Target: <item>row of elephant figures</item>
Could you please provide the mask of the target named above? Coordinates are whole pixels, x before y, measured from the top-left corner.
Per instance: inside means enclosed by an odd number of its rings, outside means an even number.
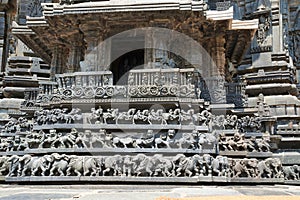
[[[180,108],[170,109],[146,109],[142,110],[134,108],[129,108],[128,111],[121,111],[117,108],[109,108],[105,110],[100,106],[97,108],[91,108],[91,113],[84,113],[78,108],[72,108],[70,111],[66,108],[56,108],[49,110],[46,109],[37,111],[34,113],[35,124],[40,125],[62,123],[70,124],[75,123],[102,124],[146,124],[150,125],[154,124],[161,125],[175,124],[190,125],[197,125],[208,126],[210,130],[217,129],[221,130],[230,129],[238,129],[242,132],[246,132],[248,131],[253,132],[259,130],[261,126],[259,117],[250,116],[238,117],[235,115],[215,115],[207,110],[197,111],[194,109],[185,110]]]
[[[40,157],[28,155],[20,156],[14,155],[10,157],[6,156],[0,158],[0,172],[4,175],[11,177],[36,176],[115,176],[138,177],[183,177],[206,176],[216,176],[230,178],[281,178],[299,180],[299,166],[282,166],[280,159],[274,158],[269,158],[262,160],[252,159],[234,159],[223,156],[218,156],[214,157],[208,154],[201,155],[186,156],[182,153],[172,157],[167,157],[160,154],[155,154],[151,156],[143,154],[131,155],[95,156],[80,156],[54,153],[50,155],[45,155]]]
[[[202,156],[198,155],[195,155],[188,157],[183,154],[178,154],[173,157],[166,157],[160,154],[156,154],[152,156],[148,156],[144,154],[139,154],[132,156],[127,155],[99,156],[82,156],[53,153],[54,154],[39,157],[28,155],[20,156],[14,155],[10,157],[1,157],[2,168],[4,172],[4,168],[9,170],[7,176],[13,177],[18,176],[62,176],[108,176],[161,177],[181,177],[204,176],[227,176],[229,169],[228,161],[227,157],[219,156],[215,158],[207,154]]]

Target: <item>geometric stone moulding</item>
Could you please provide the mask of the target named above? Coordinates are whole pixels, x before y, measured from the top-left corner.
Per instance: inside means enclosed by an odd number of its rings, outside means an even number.
[[[12,183],[45,182],[97,182],[208,183],[299,184],[300,161],[298,153],[300,144],[299,119],[300,107],[298,88],[298,57],[297,45],[299,34],[298,23],[299,5],[291,0],[288,5],[285,0],[245,1],[163,1],[159,3],[146,0],[134,2],[68,0],[60,1],[44,1],[17,1],[10,5],[0,5],[4,12],[10,12],[16,22],[9,22],[13,29],[3,29],[13,40],[5,45],[11,52],[2,51],[2,59],[9,57],[2,77],[0,133],[0,174],[5,182]],[[203,51],[201,55],[193,53],[199,47]],[[181,41],[180,34],[189,39]],[[167,29],[169,34],[163,34]]]

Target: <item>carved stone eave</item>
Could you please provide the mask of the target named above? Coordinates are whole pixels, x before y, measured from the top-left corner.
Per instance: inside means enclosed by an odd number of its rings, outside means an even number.
[[[246,86],[246,90],[247,94],[254,96],[256,96],[261,93],[268,94],[286,94],[286,91],[289,91],[289,94],[293,95],[297,95],[299,93],[295,84],[285,83],[271,83],[269,84],[250,85]]]
[[[255,19],[251,20],[232,20],[231,30],[252,30],[254,32],[257,30],[259,22],[258,19]]]
[[[202,11],[207,9],[207,4],[203,1],[194,1],[188,0],[184,1],[176,0],[155,0],[133,1],[123,1],[111,0],[113,1],[89,2],[81,3],[69,5],[61,5],[57,3],[51,3],[43,4],[44,14],[45,16],[49,16],[71,14],[83,14],[92,13],[115,12],[125,12],[144,11],[148,11],[171,10],[185,10],[198,11]]]
[[[232,20],[234,15],[233,7],[231,7],[227,10],[223,11],[209,10],[205,11],[205,14],[207,19],[211,19],[215,21],[224,20]]]
[[[47,63],[51,63],[51,48],[60,44],[67,47],[70,51],[72,48],[73,43],[70,39],[79,33],[83,32],[83,38],[79,42],[85,44],[87,35],[80,25],[88,22],[91,14],[95,20],[104,20],[99,25],[99,30],[105,30],[111,34],[113,31],[113,24],[118,23],[114,26],[121,26],[128,25],[128,20],[137,20],[132,18],[127,19],[123,15],[129,12],[136,13],[150,17],[156,16],[154,11],[160,11],[171,12],[167,19],[171,22],[175,15],[175,11],[179,15],[184,15],[194,13],[200,13],[203,19],[213,23],[216,29],[221,31],[206,32],[207,37],[218,37],[219,46],[224,47],[225,37],[226,34],[231,34],[234,36],[226,42],[231,47],[230,51],[226,51],[226,57],[231,59],[234,64],[238,64],[242,56],[245,52],[245,47],[249,44],[254,33],[258,25],[258,20],[247,20],[243,21],[237,20],[233,20],[234,11],[232,6],[228,10],[220,11],[207,10],[206,4],[202,1],[181,1],[163,0],[162,2],[158,1],[149,1],[130,3],[126,3],[113,1],[105,2],[90,2],[68,5],[61,5],[57,3],[51,3],[43,4],[44,12],[44,17],[27,17],[27,30],[21,33],[15,34],[23,41],[35,52],[43,58]],[[136,27],[147,26],[148,20],[144,19],[136,23]],[[186,34],[192,37],[201,43],[201,39],[199,35],[193,35],[189,31]],[[224,60],[225,56],[219,55],[220,65],[220,70],[225,62]],[[35,37],[30,32],[34,32],[39,37]],[[84,45],[81,45],[84,53]],[[47,51],[45,52],[41,51],[41,48]],[[26,36],[26,32],[31,34]],[[84,17],[83,20],[80,16]],[[223,61],[221,62],[221,56]]]
[[[255,20],[232,20],[231,27],[231,31],[228,32],[230,32],[237,35],[237,40],[234,41],[235,43],[233,51],[230,57],[231,61],[234,65],[236,65],[242,61],[243,56],[246,52],[247,48],[250,44],[258,27],[258,23],[259,23],[257,19],[253,19]]]
[[[45,42],[40,39],[32,29],[27,26],[21,26],[16,23],[13,23],[12,31],[12,35],[13,34],[23,42],[39,56],[47,63],[50,64],[51,60],[51,52],[45,44]]]
[[[258,19],[248,20],[235,20],[234,17],[234,11],[232,6],[228,10],[222,11],[209,10],[205,11],[206,18],[209,19],[216,21],[229,21],[229,25],[227,33],[226,48],[226,58],[236,66],[240,63],[247,49],[245,47],[249,46],[254,35],[258,27],[259,22]]]

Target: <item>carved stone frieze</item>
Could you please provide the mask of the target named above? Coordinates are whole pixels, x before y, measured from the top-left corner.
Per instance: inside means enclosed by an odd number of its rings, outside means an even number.
[[[20,51],[15,40],[11,39],[10,45],[3,45],[3,49],[8,47],[10,59],[3,78],[0,92],[9,97],[25,98],[20,108],[13,99],[0,99],[0,174],[6,182],[39,181],[91,181],[196,182],[299,183],[299,160],[297,156],[300,132],[299,107],[296,72],[300,62],[299,47],[300,42],[299,7],[294,0],[228,0],[155,2],[151,1],[132,1],[54,0],[18,0],[18,16],[14,17],[5,11],[0,17],[6,32],[0,33],[3,38],[10,35],[9,19],[15,18],[20,25],[14,23],[13,33],[33,51],[24,50],[23,54],[41,56],[45,61],[35,58],[14,58]],[[177,31],[193,40],[180,43],[180,38],[162,34],[158,29],[169,29],[171,33]],[[201,47],[206,54],[194,55],[193,42]],[[126,49],[136,42],[142,45],[136,49]],[[110,37],[120,33],[130,37],[129,41],[124,37]],[[140,32],[140,28],[151,27],[151,31]],[[7,111],[12,117],[8,119],[2,114]]]
[[[4,157],[2,159],[8,159],[9,163],[10,163],[8,176],[12,177],[35,176],[115,176],[138,177],[181,177],[204,176],[215,176],[226,177],[229,170],[228,161],[226,157],[219,156],[215,158],[207,154],[188,157],[182,154],[178,154],[172,158],[156,154],[152,156],[148,156],[144,154],[138,154],[134,156],[124,156],[120,155],[106,156],[85,156],[69,155],[53,153],[54,154],[38,157],[29,155],[19,156],[14,155],[8,158]]]
[[[285,180],[300,180],[299,178],[300,174],[300,166],[298,165],[294,165],[292,166],[283,166],[283,171]]]
[[[33,126],[33,125],[28,119],[23,117],[19,117],[18,119],[14,118],[11,118],[10,121],[5,124],[2,128],[1,132],[6,133],[18,133],[22,132],[31,131]]]
[[[8,159],[9,166],[1,166],[6,173],[8,167],[9,170],[8,177],[20,177],[37,176],[39,177],[58,176],[62,177],[67,176],[89,176],[93,177],[102,176],[121,176],[129,178],[144,177],[163,177],[167,178],[182,177],[222,177],[234,180],[238,178],[259,179],[282,179],[284,175],[291,175],[293,178],[297,176],[295,173],[295,167],[282,167],[280,160],[276,158],[268,158],[264,160],[250,159],[232,159],[222,156],[213,157],[207,154],[188,157],[182,154],[178,154],[172,158],[158,154],[152,156],[148,156],[144,154],[138,154],[134,156],[120,155],[118,154],[110,156],[83,156],[69,155],[53,153],[52,154],[39,157],[30,155],[5,157],[1,157],[1,159]]]
[[[268,158],[264,160],[250,159],[232,159],[229,165],[231,166],[230,176],[233,178],[245,177],[246,178],[283,178],[282,164],[279,158]]]
[[[249,138],[245,138],[245,134],[236,133],[231,137],[232,136],[227,136],[223,133],[222,132],[219,136],[219,150],[222,151],[238,151],[257,152],[270,152],[270,145],[268,140],[264,138],[259,139],[254,136],[252,136]]]

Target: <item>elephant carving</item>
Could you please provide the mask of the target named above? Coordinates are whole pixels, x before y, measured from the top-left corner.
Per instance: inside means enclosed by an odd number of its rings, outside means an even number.
[[[203,167],[202,163],[203,164],[201,157],[199,155],[195,155],[191,157],[187,157],[182,154],[175,156],[179,158],[175,159],[175,163],[177,163],[176,176],[186,176],[190,177],[193,175],[199,175],[201,170],[199,170]]]
[[[257,177],[260,178],[266,177],[267,178],[280,178],[281,176],[281,167],[282,169],[281,161],[277,158],[267,158],[266,160],[260,161],[257,165],[258,174]]]
[[[91,175],[89,176],[94,176],[98,174],[100,168],[98,165],[98,161],[96,158],[90,157],[85,158],[85,157],[72,156],[71,158],[70,156],[68,167],[66,171],[67,172],[67,176],[70,176],[72,173],[73,172],[78,176],[82,176],[82,175],[86,176],[89,174]],[[100,157],[99,159],[101,159]]]
[[[108,173],[113,172],[113,176],[121,175],[122,173],[122,164],[123,166],[122,156],[120,155],[113,155],[115,156],[107,157],[104,161],[104,165],[103,176],[104,176]]]
[[[226,157],[221,156],[217,156],[216,158],[212,160],[212,171],[213,175],[222,176],[227,176],[229,168],[228,158]]]
[[[64,176],[67,168],[68,166],[68,158],[65,154],[61,155],[57,154],[58,153],[54,153],[50,155],[50,159],[52,164],[51,167],[50,172],[50,176],[54,176],[58,174],[60,176]]]
[[[292,165],[294,166],[287,166],[283,167],[283,171],[285,179],[286,180],[299,180],[300,168],[300,166],[296,165]]]
[[[157,176],[161,175],[167,177],[174,175],[174,164],[172,161],[165,158],[160,154],[155,154],[155,155],[151,157],[148,161],[147,165],[145,165],[145,168],[146,174],[147,172],[150,177],[153,176]]]
[[[35,176],[38,174],[42,175],[40,176],[45,176],[45,172],[50,169],[50,164],[51,158],[50,160],[50,155],[46,155],[42,157],[33,157],[30,155],[25,155],[19,159],[19,175],[22,176],[26,176],[28,173],[29,172],[31,176]]]
[[[20,156],[15,155],[11,156],[8,160],[9,164],[9,171],[8,176],[16,176],[18,175],[19,161],[19,157]]]
[[[0,157],[0,174],[3,175],[7,175],[7,174],[9,170],[9,166],[8,157],[4,156],[2,157]]]

